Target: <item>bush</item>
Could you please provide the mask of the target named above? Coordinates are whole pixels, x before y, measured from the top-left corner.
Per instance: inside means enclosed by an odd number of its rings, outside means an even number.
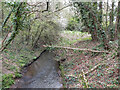
[[[57,24],[52,21],[46,21],[48,22],[41,23],[40,26],[39,31],[37,36],[34,36],[37,31],[36,30],[34,34],[33,32],[33,36],[35,37],[34,43],[33,44],[34,48],[37,48],[41,46],[42,45],[46,44],[51,45],[57,43],[58,41],[60,28]]]
[[[79,19],[78,19],[74,17],[73,17],[69,20],[68,25],[66,28],[68,30],[72,30],[70,31],[76,30],[80,31],[81,30],[81,26],[79,22]]]
[[[40,41],[44,41],[46,45],[47,44],[51,44],[56,43],[59,35],[58,33],[60,29],[57,27],[59,26],[54,23],[50,21],[51,22],[46,22],[45,25],[44,23],[42,27],[43,31],[41,37],[42,37]]]
[[[34,49],[41,48],[42,45],[46,45],[46,44],[50,45],[55,44],[59,41],[58,40],[60,37],[59,33],[61,29],[59,25],[56,23],[52,21],[40,21],[42,22],[38,21],[34,21],[36,22],[30,26],[30,31],[28,27],[28,29],[21,30],[17,36],[14,41],[15,44],[12,45],[16,45],[18,46],[19,44],[19,47],[16,48],[21,48],[25,47]]]

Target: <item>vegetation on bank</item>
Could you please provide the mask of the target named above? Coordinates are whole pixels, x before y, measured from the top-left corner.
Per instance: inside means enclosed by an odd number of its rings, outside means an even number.
[[[31,49],[27,47],[29,46],[24,46],[21,44],[17,45],[19,44],[14,44],[10,46],[9,49],[4,50],[3,54],[2,52],[3,58],[3,73],[2,80],[3,78],[2,86],[6,88],[8,88],[13,84],[15,83],[15,79],[20,77],[22,76],[21,73],[21,68],[25,65],[32,61],[32,59],[35,59],[40,53],[41,51],[42,53],[42,49],[40,52],[40,49],[36,50],[36,49],[33,51],[29,50]],[[81,40],[76,39],[76,40],[72,38],[73,39],[68,39],[68,37],[66,37],[66,35],[71,36],[71,35],[76,36],[77,34],[81,35],[79,37],[86,35],[88,35],[88,37],[84,37],[83,40],[91,38],[87,33],[83,33],[76,31],[69,31],[65,30],[67,31],[61,31],[61,41],[58,41],[61,43],[55,45],[60,45],[69,46],[76,42],[82,40],[80,39]],[[60,66],[61,71],[62,75],[63,78],[64,76],[64,72],[62,66]],[[23,48],[20,51],[20,49],[22,45]],[[58,59],[60,59],[59,57]],[[18,39],[19,41],[19,38]]]
[[[15,83],[16,78],[20,78],[22,76],[21,71],[22,67],[30,62],[38,56],[45,47],[42,45],[50,46],[49,49],[55,50],[56,56],[56,60],[60,61],[61,77],[62,75],[64,87],[69,88],[108,88],[118,88],[119,83],[118,81],[119,77],[119,73],[118,73],[120,69],[118,65],[119,49],[118,45],[120,33],[119,31],[120,25],[120,0],[117,4],[113,1],[110,5],[109,2],[104,3],[102,2],[72,2],[66,6],[61,8],[56,2],[55,6],[52,6],[51,2],[41,2],[33,4],[25,2],[0,2],[1,9],[1,13],[2,13],[0,21],[1,25],[1,31],[2,33],[0,37],[0,50],[2,58],[2,89],[8,88]],[[61,25],[57,20],[59,21],[59,17],[61,17],[60,12],[67,7],[71,7],[74,12],[74,17],[70,18],[69,22],[67,27],[63,29]],[[60,47],[57,50],[56,47]]]

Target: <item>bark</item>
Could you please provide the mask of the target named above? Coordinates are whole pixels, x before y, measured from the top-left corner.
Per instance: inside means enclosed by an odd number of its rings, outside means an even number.
[[[108,24],[108,18],[107,20],[108,16],[108,0],[107,0],[107,4],[106,13],[106,33],[108,31],[108,27],[107,22]]]
[[[13,10],[11,10],[6,18],[2,24],[2,32],[5,25],[10,17],[14,9],[14,5],[12,9]]]
[[[110,25],[113,25],[114,17],[114,13],[113,15],[114,9],[114,2],[112,2],[112,8],[110,14]]]
[[[39,40],[43,30],[45,29],[41,29],[40,33],[35,41],[33,45],[33,49],[34,48],[37,46],[38,40]],[[40,27],[40,26],[39,25],[39,27]]]
[[[3,2],[1,2],[2,6],[2,11],[1,9],[2,13],[2,24],[4,21],[4,13],[3,6]],[[2,37],[3,35],[3,28],[2,30]]]
[[[116,39],[114,40],[118,39],[118,35],[120,34],[120,2],[119,0],[118,5],[117,14],[116,19],[115,32],[114,38],[115,37],[114,39]]]
[[[85,16],[82,10],[83,10],[82,8],[85,8],[84,9],[87,13],[89,10],[89,14],[88,17],[87,17],[82,20],[84,23],[84,24],[89,30],[93,41],[98,41],[99,39],[98,40],[97,29],[96,25],[97,23],[97,11],[96,13],[97,9],[97,3],[96,2],[92,5],[95,5],[95,8],[90,8],[89,5],[81,4],[83,3],[78,3],[79,7],[82,7],[81,10],[80,11],[83,19],[84,15]],[[91,24],[91,26],[88,25]],[[90,5],[91,5],[91,4],[90,3]],[[94,9],[94,10],[93,11],[93,9]]]
[[[92,37],[93,41],[98,41],[99,39],[98,40],[97,29],[98,31],[97,26],[98,26],[97,23],[97,15],[98,17],[97,12],[97,2],[95,2],[93,3],[94,7],[94,11],[95,17],[93,14],[92,17],[93,20],[92,25],[95,27],[92,27],[93,31],[93,33]]]
[[[118,54],[117,52],[118,56],[117,54],[118,58],[118,62],[119,64],[120,56],[120,0],[118,3],[118,11],[117,15],[118,13],[117,18],[117,27],[115,31],[116,31],[115,36],[116,40],[118,37],[119,42],[118,43]],[[120,69],[119,70],[119,75],[120,73]],[[118,36],[117,34],[118,32]],[[120,67],[120,63],[119,66]]]
[[[113,37],[114,39],[113,34],[113,26],[114,16],[114,12],[113,14],[114,10],[114,2],[112,2],[112,8],[110,14],[110,26],[109,33],[110,31],[109,36],[109,37],[111,41],[114,40]]]
[[[6,48],[11,42],[15,37],[18,32],[19,22],[16,18],[15,22],[14,31],[13,31],[11,36],[8,40],[4,46],[5,47],[2,47],[0,51],[2,52],[5,48],[6,50]],[[17,11],[15,15],[15,17],[19,18],[17,17],[19,17],[19,12],[20,14],[19,10],[22,5],[22,2],[21,2],[18,7],[17,10]],[[4,21],[6,22],[9,18],[7,17],[8,19]],[[6,24],[4,23],[2,27]],[[9,14],[11,15],[10,12]],[[8,14],[8,16],[9,16],[9,15]]]
[[[86,25],[88,29],[89,28],[91,35],[91,36],[94,41],[101,40],[99,38],[102,38],[102,41],[104,45],[104,47],[106,50],[110,49],[110,46],[108,44],[109,41],[107,37],[105,32],[104,31],[102,27],[102,23],[101,25],[102,21],[101,19],[101,23],[97,20],[99,20],[97,15],[95,11],[94,12],[93,8],[90,8],[89,5],[86,5],[81,3],[77,3],[80,8],[81,11],[84,9],[86,9],[86,12],[89,11],[89,16],[88,17],[90,18],[84,19],[83,20],[83,21],[85,25],[85,27]],[[98,29],[100,30],[99,37],[98,39],[98,35],[96,34],[98,34],[97,30]],[[82,16],[83,12],[81,12],[81,14]],[[97,28],[96,27],[96,23],[97,25],[98,28]],[[101,8],[101,12],[102,14],[102,10]],[[84,16],[83,14],[82,18]],[[88,25],[91,24],[91,26]],[[93,21],[88,21],[91,20]],[[96,4],[95,2],[94,4]]]
[[[101,35],[102,41],[104,45],[104,49],[109,50],[110,49],[110,46],[108,45],[109,40],[108,40],[108,37],[106,33],[108,32],[108,25],[107,24],[108,22],[107,16],[108,16],[108,0],[107,0],[107,8],[106,8],[106,31],[103,30],[103,28],[102,28],[102,21],[100,21],[101,23],[98,26],[100,31],[100,35]],[[101,13],[102,13],[102,10],[101,10]],[[102,7],[99,7],[102,8]],[[101,5],[100,5],[101,6]]]
[[[47,10],[43,10],[42,13],[46,11],[49,11],[49,2],[46,2],[46,6],[47,4],[46,9]]]
[[[99,6],[100,13],[98,21],[100,22],[101,25],[102,23],[102,12],[103,14],[102,7],[102,1],[101,3],[100,1]]]

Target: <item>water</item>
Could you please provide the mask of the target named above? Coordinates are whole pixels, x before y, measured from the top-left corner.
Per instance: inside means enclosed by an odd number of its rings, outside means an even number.
[[[2,40],[1,36],[0,39],[0,47],[1,49]]]
[[[58,62],[54,60],[55,54],[49,51],[45,51],[45,52],[41,54],[41,56],[37,59],[39,60],[37,60],[29,66],[27,67],[26,71],[23,76],[16,85],[17,88],[61,88],[62,86],[58,72]]]

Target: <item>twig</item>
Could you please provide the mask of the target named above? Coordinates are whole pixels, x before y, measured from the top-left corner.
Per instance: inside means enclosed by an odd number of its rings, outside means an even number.
[[[107,63],[101,63],[95,66],[90,70],[88,72],[84,73],[86,75],[92,72],[97,69],[100,65],[105,65]]]
[[[15,7],[14,5],[12,9],[13,10],[11,10],[6,18],[2,24],[2,31],[4,27],[11,15]]]
[[[87,80],[85,76],[85,74],[82,68],[82,75],[81,73],[83,80],[83,81],[85,88],[88,88],[89,87],[88,84]]]
[[[74,75],[66,75],[66,77],[71,77],[77,79],[79,78]]]
[[[49,13],[46,15],[44,16],[46,17],[56,12],[58,12],[72,5],[73,4],[70,4],[66,6],[54,11]],[[33,20],[40,18],[39,16],[32,19]]]
[[[47,45],[49,46],[43,45],[43,47],[47,47],[58,48],[68,49],[75,50],[87,51],[91,52],[102,53],[110,53],[107,51],[100,51],[96,50],[86,49],[82,48],[84,49],[76,48],[67,47],[59,46],[51,46]]]
[[[15,29],[12,34],[10,38],[5,45],[5,46],[0,49],[0,52],[2,52],[11,42],[15,37],[17,33],[18,28],[18,24],[19,25],[17,20],[15,20]],[[15,17],[20,17],[18,15],[20,7],[21,7],[23,2],[21,2],[17,8],[17,11]]]
[[[30,4],[28,2],[27,5],[36,7],[38,5],[42,3],[43,2],[38,2],[34,4]]]

